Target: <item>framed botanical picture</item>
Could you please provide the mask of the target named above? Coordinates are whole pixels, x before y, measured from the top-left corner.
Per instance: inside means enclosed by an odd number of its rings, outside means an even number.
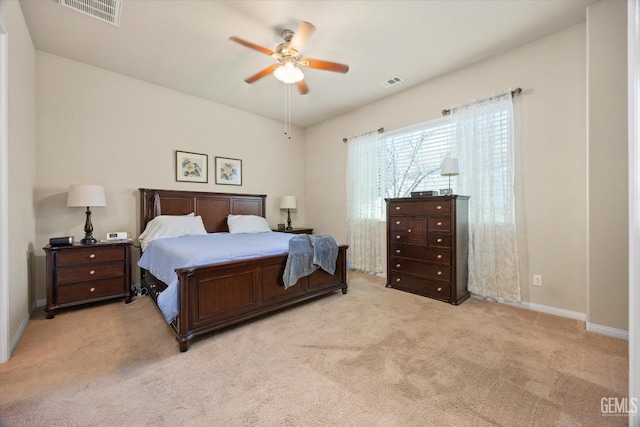
[[[181,151],[176,151],[176,181],[207,183],[208,181],[208,155]]]
[[[232,185],[242,185],[242,161],[238,159],[227,158],[223,157],[215,157],[215,184]]]

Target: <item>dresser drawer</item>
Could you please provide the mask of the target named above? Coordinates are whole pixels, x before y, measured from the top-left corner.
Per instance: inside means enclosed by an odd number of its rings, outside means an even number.
[[[407,228],[407,218],[405,217],[392,216],[390,219],[390,223],[389,226],[391,230],[406,230]]]
[[[428,245],[434,247],[451,248],[451,234],[437,233],[433,233],[429,233],[428,241]]]
[[[450,284],[446,284],[440,283],[426,279],[411,276],[395,272],[390,272],[390,287],[403,290],[421,295],[447,301],[451,298],[451,288]]]
[[[56,256],[56,265],[61,266],[88,263],[95,262],[125,260],[125,252],[123,247],[113,246],[114,247],[97,246],[95,247],[78,249],[68,250],[59,250]]]
[[[391,243],[407,243],[407,234],[409,234],[405,231],[401,231],[393,230],[390,233],[390,239]]]
[[[57,285],[84,281],[91,280],[95,280],[114,277],[120,277],[124,276],[124,269],[125,265],[124,261],[117,262],[99,263],[92,263],[70,267],[60,267],[55,272]]]
[[[449,216],[430,216],[428,219],[428,231],[438,231],[451,232],[451,220]]]
[[[451,271],[449,266],[404,258],[395,257],[391,257],[389,267],[391,270],[418,275],[427,278],[449,282],[451,278]]]
[[[428,248],[423,246],[419,246],[398,244],[392,244],[390,256],[418,259],[446,265],[451,265],[451,255],[450,251],[446,249]]]
[[[431,201],[405,202],[389,202],[389,215],[406,214],[425,214],[450,213],[450,200],[429,200]]]
[[[106,297],[113,295],[124,294],[125,290],[125,283],[124,276],[120,278],[94,281],[86,283],[81,283],[61,286],[57,287],[57,303],[62,304],[79,301],[88,301],[92,299],[96,299]]]

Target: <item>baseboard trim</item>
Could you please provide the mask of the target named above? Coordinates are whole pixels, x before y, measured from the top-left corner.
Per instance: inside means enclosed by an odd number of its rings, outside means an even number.
[[[596,324],[591,323],[587,322],[586,325],[586,330],[588,331],[597,333],[617,338],[623,339],[629,341],[629,332],[627,331]]]
[[[524,301],[520,302],[513,302],[502,300],[497,301],[501,303],[517,307],[524,308],[545,313],[573,319],[585,322],[585,327],[587,331],[626,340],[629,341],[629,332],[627,331],[591,323],[586,321],[587,315],[583,313],[573,311]],[[475,298],[482,298],[479,296],[473,295]]]
[[[563,317],[569,318],[586,322],[587,317],[585,313],[577,312],[571,310],[561,309],[545,305],[528,302],[522,302],[520,303],[508,303],[508,304],[525,308],[532,310]]]
[[[10,354],[13,354],[14,351],[17,346],[18,343],[22,337],[30,320],[31,316],[32,311],[33,313],[33,307],[27,314],[23,320],[15,335],[14,336],[11,341],[10,348]]]

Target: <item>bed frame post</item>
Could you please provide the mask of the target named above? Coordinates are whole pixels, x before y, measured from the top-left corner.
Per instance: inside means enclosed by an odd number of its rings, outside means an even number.
[[[189,349],[191,337],[189,334],[189,319],[187,318],[189,311],[188,303],[189,299],[189,282],[193,275],[193,272],[187,274],[183,273],[179,274],[178,277],[179,283],[178,302],[180,309],[178,317],[178,321],[176,339],[179,345],[180,352],[185,352]],[[181,295],[185,298],[180,298]]]

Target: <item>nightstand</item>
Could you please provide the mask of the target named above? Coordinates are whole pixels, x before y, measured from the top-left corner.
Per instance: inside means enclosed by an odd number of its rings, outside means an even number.
[[[47,301],[45,309],[48,319],[54,318],[56,309],[110,299],[123,298],[127,304],[131,301],[131,252],[132,242],[120,242],[116,243],[98,243],[94,245],[44,246],[44,250],[46,254],[46,287]]]
[[[274,231],[287,233],[300,234],[312,234],[313,232],[313,228],[294,228],[291,230],[278,230],[276,229],[272,231]]]

